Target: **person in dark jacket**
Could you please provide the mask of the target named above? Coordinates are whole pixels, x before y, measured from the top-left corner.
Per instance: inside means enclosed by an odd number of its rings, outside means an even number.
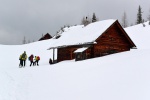
[[[34,66],[33,58],[34,58],[33,54],[29,57],[30,63],[30,68],[33,64]]]
[[[49,60],[49,64],[53,64],[51,57]]]

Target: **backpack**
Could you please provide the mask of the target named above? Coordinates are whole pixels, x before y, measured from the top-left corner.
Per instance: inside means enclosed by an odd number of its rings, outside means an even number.
[[[24,59],[25,59],[26,54],[24,52],[22,55],[23,60]]]
[[[40,60],[40,57],[38,55],[37,59]]]
[[[29,62],[30,61],[30,57],[32,56],[28,57]]]

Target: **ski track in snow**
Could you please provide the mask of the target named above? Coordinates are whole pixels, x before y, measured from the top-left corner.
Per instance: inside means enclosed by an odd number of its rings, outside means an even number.
[[[16,70],[10,71],[12,70],[5,71],[7,70],[2,70],[0,73],[0,89],[1,87],[0,92],[0,100],[29,100],[27,99],[29,91],[28,87],[29,83],[28,78],[32,78],[31,74],[27,72],[24,72],[27,74],[23,74],[19,71],[22,70],[18,68],[16,72]]]

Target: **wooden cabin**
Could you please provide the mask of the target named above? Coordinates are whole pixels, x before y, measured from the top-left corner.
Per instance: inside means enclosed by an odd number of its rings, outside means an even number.
[[[53,37],[48,33],[47,33],[38,40],[40,41],[50,39]]]
[[[132,48],[134,48],[136,47],[132,40],[130,38],[124,30],[117,20],[116,20],[108,26],[102,33],[98,33],[101,34],[93,41],[91,41],[81,44],[80,43],[76,45],[68,45],[55,47],[57,48],[57,62],[63,61],[66,60],[70,60],[75,59],[76,61],[88,59],[92,58],[99,57],[107,55],[121,52],[128,51]],[[94,35],[94,33],[92,33],[91,32],[91,36],[92,38],[92,34]],[[101,29],[101,27],[98,28]],[[99,32],[98,30],[97,32]]]

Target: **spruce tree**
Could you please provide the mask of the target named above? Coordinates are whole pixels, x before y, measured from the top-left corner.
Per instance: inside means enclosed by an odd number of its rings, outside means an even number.
[[[139,5],[137,16],[137,24],[138,24],[142,23],[142,10],[141,12],[142,9]]]
[[[94,14],[93,12],[92,23],[97,21],[97,19],[95,13]]]

